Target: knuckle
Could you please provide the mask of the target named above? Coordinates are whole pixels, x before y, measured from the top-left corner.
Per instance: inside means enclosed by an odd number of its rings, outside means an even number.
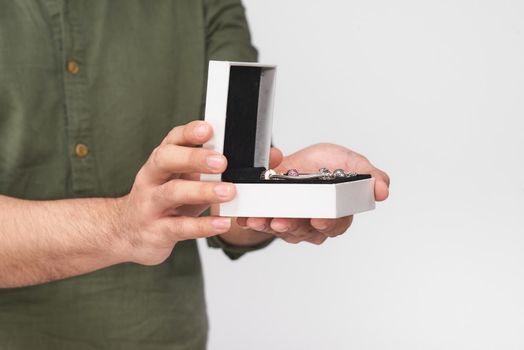
[[[182,239],[191,239],[200,237],[204,232],[210,231],[206,224],[205,220],[202,218],[184,218],[179,220],[179,224],[177,230],[178,230],[177,235]]]
[[[182,152],[180,152],[182,156],[182,158],[181,158],[186,166],[186,167],[195,168],[195,164],[196,164],[200,161],[201,155],[200,157],[200,152],[203,151],[199,148],[189,147],[185,147]]]
[[[183,239],[186,235],[187,230],[188,232],[187,225],[187,220],[184,218],[178,218],[176,221],[175,219],[172,225],[171,224],[170,230],[173,236],[175,236],[177,241]]]
[[[157,146],[153,151],[151,155],[151,160],[154,167],[161,169],[163,169],[164,165],[164,161],[163,154],[165,147],[166,146]]]
[[[174,195],[176,199],[177,204],[181,205],[188,204],[190,200],[190,195],[187,191],[183,190],[179,187],[175,190],[175,191]]]
[[[204,237],[210,230],[209,220],[207,220],[203,218],[196,218],[194,219],[193,219],[189,229],[188,230],[188,235],[190,235],[192,239],[193,238],[197,238]]]
[[[188,184],[181,184],[174,190],[174,196],[176,193],[176,195],[181,203],[187,203],[187,204],[191,203],[194,197],[193,191],[192,191],[188,188]]]
[[[145,183],[145,179],[144,168],[142,167],[137,173],[134,179],[133,184],[133,189],[135,190],[142,191],[144,187]]]
[[[215,231],[211,224],[211,218],[206,219],[208,220],[198,219],[197,220],[198,224],[197,228],[198,232],[197,233],[199,236]]]
[[[156,194],[157,198],[164,198],[169,199],[174,198],[176,194],[177,194],[181,186],[180,185],[179,180],[175,179],[166,183],[162,186],[157,187],[157,189]]]
[[[155,202],[159,201],[163,201],[163,199],[169,196],[170,191],[169,187],[169,183],[164,184],[164,185],[153,188],[150,194],[151,200]]]
[[[219,197],[215,191],[216,184],[212,183],[207,183],[203,184],[202,183],[198,184],[201,186],[201,191],[198,192],[201,193],[206,197],[204,198],[207,202],[214,203],[219,201]]]
[[[194,149],[186,147],[180,147],[180,148],[176,155],[176,162],[178,167],[186,169],[186,168],[190,168],[192,163],[194,162],[194,157],[193,155]]]
[[[205,152],[208,151],[201,148],[189,148],[189,152],[187,152],[187,159],[196,163],[198,162],[201,163],[201,162],[205,157]]]

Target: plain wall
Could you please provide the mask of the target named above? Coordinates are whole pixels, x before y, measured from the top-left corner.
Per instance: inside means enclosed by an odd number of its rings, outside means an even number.
[[[524,349],[524,94],[524,1],[405,1],[354,1],[244,0],[255,44],[260,52],[260,62],[278,64],[274,130],[274,143],[288,154],[315,142],[330,141],[354,149],[388,172],[392,179],[390,198],[374,211],[357,216],[349,232],[318,247],[307,244],[292,245],[281,242],[232,262],[220,251],[206,248],[201,241],[211,328],[209,350],[329,349]]]

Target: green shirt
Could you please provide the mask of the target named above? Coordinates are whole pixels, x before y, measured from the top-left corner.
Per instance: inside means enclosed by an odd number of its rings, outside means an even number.
[[[252,61],[256,59],[256,51],[251,45],[243,8],[239,0],[0,0],[0,194],[26,199],[55,199],[77,197],[115,197],[128,193],[138,170],[170,129],[202,117],[207,65],[209,59]],[[0,290],[0,349],[205,349],[207,325],[201,266],[195,241],[186,241],[177,245],[169,259],[159,266],[147,267],[131,264],[122,264],[86,275],[32,287]],[[228,246],[215,239],[210,242],[212,246],[221,246],[231,258],[236,258],[244,252]]]

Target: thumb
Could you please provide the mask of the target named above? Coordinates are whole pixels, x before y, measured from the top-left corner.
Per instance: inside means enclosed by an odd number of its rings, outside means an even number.
[[[283,160],[283,156],[282,152],[278,149],[274,147],[273,146],[270,150],[270,156],[269,163],[269,167],[272,169],[276,168],[282,161]]]

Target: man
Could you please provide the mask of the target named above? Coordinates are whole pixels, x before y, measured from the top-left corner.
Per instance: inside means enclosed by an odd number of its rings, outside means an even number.
[[[204,183],[197,181],[197,173],[221,173],[228,162],[222,155],[196,147],[210,138],[213,131],[207,123],[195,120],[202,116],[207,62],[211,59],[256,61],[256,51],[251,45],[243,8],[239,0],[111,0],[3,0],[0,6],[0,288],[0,349],[205,349],[207,326],[201,269],[195,238],[208,237],[210,246],[219,247],[234,259],[251,250],[264,247],[276,236],[292,243],[306,241],[318,244],[347,230],[351,217],[335,220],[305,220],[245,218],[234,220],[212,216],[197,217],[210,205],[233,199],[235,186],[225,183]],[[388,196],[388,176],[371,165],[364,157],[337,145],[315,145],[284,158],[276,148],[271,153],[272,167],[312,170],[323,166],[371,173],[377,178],[375,192],[378,201]]]

